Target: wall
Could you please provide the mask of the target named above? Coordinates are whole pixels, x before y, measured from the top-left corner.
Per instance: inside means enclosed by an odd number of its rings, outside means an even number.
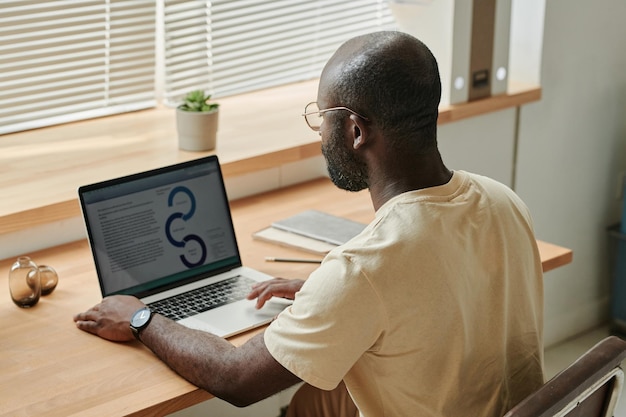
[[[546,342],[550,344],[572,336],[598,324],[607,318],[610,281],[608,265],[606,226],[619,221],[619,202],[615,197],[618,173],[626,169],[626,31],[626,3],[622,0],[549,0],[546,5],[541,78],[544,96],[540,102],[523,107],[521,111],[516,190],[532,209],[538,238],[574,249],[574,263],[549,273],[545,281],[546,307]]]
[[[470,171],[491,177],[511,187],[513,182],[516,109],[509,109],[468,119],[457,122],[440,126],[438,133],[439,148],[445,163],[449,169]]]

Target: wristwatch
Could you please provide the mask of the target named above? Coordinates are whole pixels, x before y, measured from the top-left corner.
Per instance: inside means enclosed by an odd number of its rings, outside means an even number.
[[[148,326],[152,318],[153,312],[147,307],[143,307],[136,311],[133,315],[130,321],[130,328],[133,334],[136,339],[141,341],[140,337],[140,333]]]

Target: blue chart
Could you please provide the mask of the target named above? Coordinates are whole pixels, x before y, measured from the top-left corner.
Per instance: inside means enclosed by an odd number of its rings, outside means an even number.
[[[191,242],[195,242],[199,245],[201,252],[199,257],[194,261],[190,261],[184,254],[179,256],[182,262],[187,268],[196,267],[205,263],[207,255],[207,248],[205,242],[197,234],[190,234],[186,235],[180,240],[175,239],[172,233],[172,225],[176,220],[189,221],[195,213],[196,207],[196,201],[193,193],[187,187],[179,186],[171,190],[168,199],[168,206],[172,207],[174,203],[174,198],[176,194],[183,193],[187,195],[190,202],[190,206],[187,213],[175,212],[167,218],[165,231],[167,239],[174,247],[184,248]]]

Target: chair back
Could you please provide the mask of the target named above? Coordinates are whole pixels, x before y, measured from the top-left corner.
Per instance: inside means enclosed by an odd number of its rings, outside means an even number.
[[[626,357],[626,341],[614,336],[609,336],[590,349],[571,365],[548,381],[538,390],[526,398],[507,413],[504,417],[612,417],[624,383],[624,373],[619,365]]]

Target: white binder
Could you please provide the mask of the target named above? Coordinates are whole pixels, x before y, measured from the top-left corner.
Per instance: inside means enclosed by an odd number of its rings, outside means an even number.
[[[390,0],[389,6],[400,29],[422,40],[431,50],[438,61],[442,85],[442,106],[461,103],[507,92],[511,12],[511,0]]]

